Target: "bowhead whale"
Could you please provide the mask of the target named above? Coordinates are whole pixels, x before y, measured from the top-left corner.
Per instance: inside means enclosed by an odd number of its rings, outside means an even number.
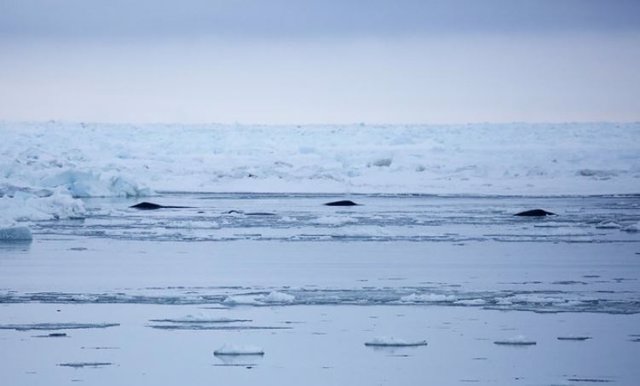
[[[534,210],[529,210],[521,212],[514,214],[515,216],[534,217],[539,217],[551,215],[557,215],[554,213],[550,212],[540,209],[532,209]]]
[[[142,202],[135,205],[130,206],[130,208],[133,208],[141,210],[154,210],[164,208],[189,208],[191,207],[183,206],[166,206],[148,202]]]
[[[323,205],[330,206],[355,206],[360,205],[350,200],[339,200],[341,201],[337,201],[326,203]]]

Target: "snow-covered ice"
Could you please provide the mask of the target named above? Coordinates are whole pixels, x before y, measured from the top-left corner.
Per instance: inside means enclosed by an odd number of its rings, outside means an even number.
[[[606,194],[637,193],[640,174],[640,123],[491,124],[428,126],[387,125],[381,126],[334,126],[148,125],[140,126],[54,122],[40,123],[0,123],[3,140],[0,145],[0,197],[12,203],[2,205],[24,208],[19,214],[3,212],[3,216],[27,219],[45,216],[61,218],[82,215],[80,207],[63,210],[49,203],[36,203],[55,192],[73,197],[128,197],[145,196],[161,191],[202,192],[255,192],[396,193],[533,195]],[[36,213],[24,209],[37,208]]]

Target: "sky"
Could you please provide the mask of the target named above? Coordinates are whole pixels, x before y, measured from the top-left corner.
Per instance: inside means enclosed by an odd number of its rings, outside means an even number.
[[[614,121],[639,121],[640,113],[640,0],[273,0],[0,0],[0,120],[19,121],[63,120],[68,121],[151,123],[262,123],[266,124],[419,123]]]

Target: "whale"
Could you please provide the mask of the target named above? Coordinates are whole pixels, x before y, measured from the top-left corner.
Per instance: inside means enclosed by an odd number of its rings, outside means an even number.
[[[335,201],[323,204],[326,206],[355,206],[360,205],[350,200],[342,200],[338,201]]]
[[[182,206],[169,206],[161,205],[154,203],[146,202],[142,202],[135,205],[130,206],[129,208],[132,208],[140,210],[153,210],[165,208],[169,209],[176,208],[190,208],[192,207]]]
[[[541,217],[551,215],[556,215],[555,213],[549,212],[542,209],[532,209],[534,210],[529,210],[521,212],[514,214],[514,216],[531,217]]]

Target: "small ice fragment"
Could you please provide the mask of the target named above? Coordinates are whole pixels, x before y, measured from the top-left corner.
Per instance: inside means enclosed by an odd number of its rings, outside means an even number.
[[[408,341],[400,339],[393,337],[379,337],[373,339],[370,341],[364,343],[365,346],[384,347],[407,347],[422,346],[427,345],[427,342],[423,340],[421,341]]]
[[[536,345],[536,341],[530,340],[528,340],[525,336],[521,335],[519,335],[514,337],[502,340],[494,341],[494,344],[501,345],[514,345],[519,346],[532,345]]]
[[[558,339],[556,340],[571,341],[584,341],[590,339],[591,339],[591,337],[585,336],[560,336],[556,338]]]
[[[229,355],[264,355],[264,349],[255,346],[245,345],[235,345],[225,344],[220,348],[214,351],[214,356]]]

